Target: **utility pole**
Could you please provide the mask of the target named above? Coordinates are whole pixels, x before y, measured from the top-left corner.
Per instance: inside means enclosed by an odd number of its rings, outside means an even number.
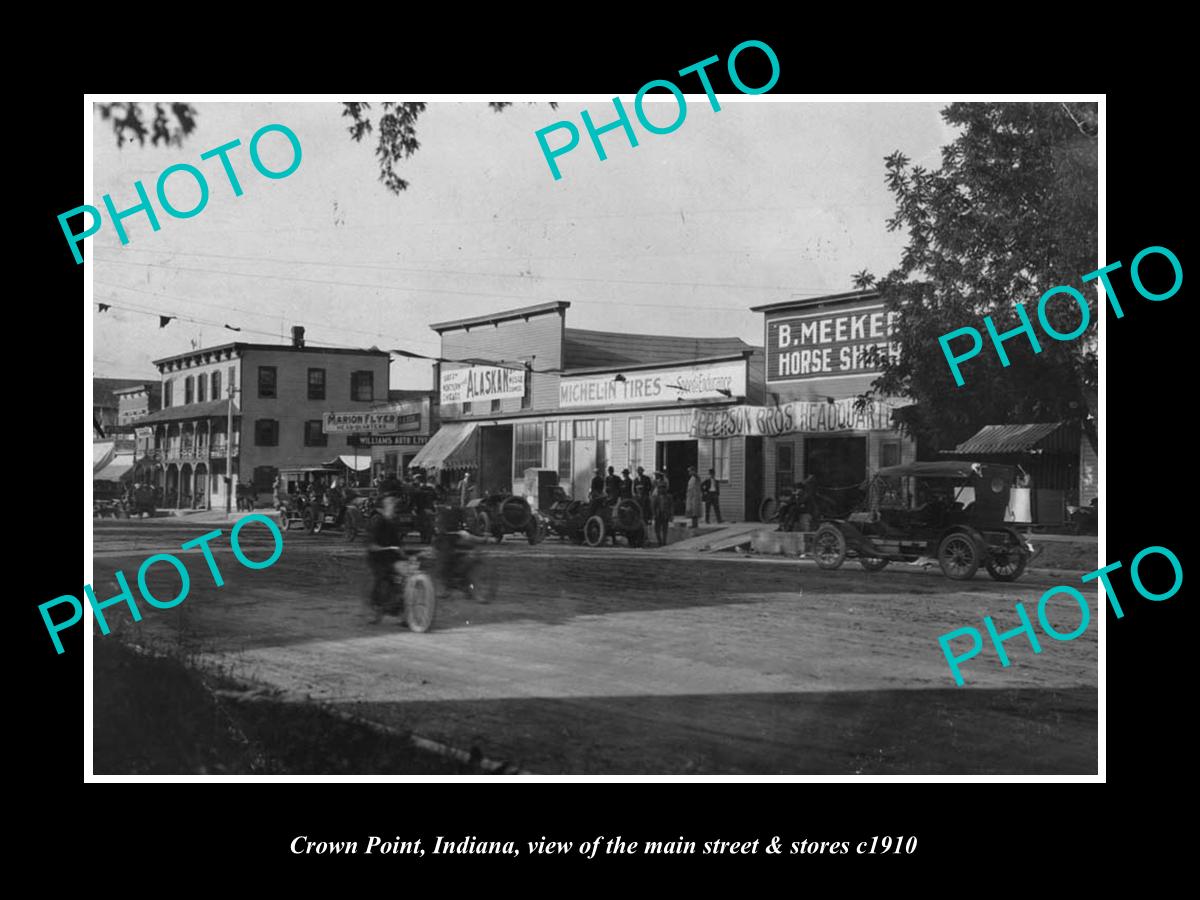
[[[233,415],[232,409],[235,392],[235,388],[231,378],[228,390],[227,429],[225,478],[226,486],[226,517],[229,518],[231,514],[232,498],[234,487],[232,472]]]

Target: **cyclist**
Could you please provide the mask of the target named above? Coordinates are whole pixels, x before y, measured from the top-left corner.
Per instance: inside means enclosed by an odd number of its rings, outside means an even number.
[[[373,614],[369,624],[379,624],[384,613],[394,611],[388,609],[391,596],[394,563],[401,557],[398,548],[402,541],[403,534],[399,526],[397,514],[397,498],[393,495],[384,494],[380,500],[379,513],[368,526],[368,561],[374,577],[371,599]],[[401,613],[401,625],[406,624]]]

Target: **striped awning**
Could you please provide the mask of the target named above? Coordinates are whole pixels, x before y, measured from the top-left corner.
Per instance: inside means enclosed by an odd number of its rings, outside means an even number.
[[[957,454],[992,454],[1028,452],[1035,449],[1048,450],[1078,450],[1077,438],[1073,446],[1063,422],[1050,423],[986,426],[970,438],[958,445],[953,452]]]
[[[444,470],[473,468],[477,467],[478,441],[477,422],[444,423],[411,461],[408,466],[434,470]]]
[[[105,466],[99,469],[94,469],[93,480],[117,482],[127,480],[132,477],[132,472],[134,465],[134,453],[117,453],[112,456]]]

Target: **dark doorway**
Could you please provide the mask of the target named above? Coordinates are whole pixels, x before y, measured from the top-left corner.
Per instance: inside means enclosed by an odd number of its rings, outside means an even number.
[[[763,439],[759,437],[746,437],[744,447],[745,473],[745,520],[750,521],[757,520],[762,498],[763,478]]]
[[[854,509],[863,493],[852,489],[867,479],[867,437],[815,437],[805,439],[805,477],[816,477],[816,484],[825,502],[826,515],[844,516]]]
[[[687,469],[698,465],[698,441],[692,440],[659,441],[656,445],[657,469],[666,472],[670,491],[675,501],[674,506],[675,515],[682,514],[686,504],[686,490],[689,477]]]
[[[495,492],[507,494],[512,493],[513,437],[512,425],[480,427],[480,470],[479,485],[484,494]]]

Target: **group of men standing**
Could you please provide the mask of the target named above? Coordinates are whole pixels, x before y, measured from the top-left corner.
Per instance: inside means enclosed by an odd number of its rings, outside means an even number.
[[[608,466],[606,475],[598,467],[591,481],[589,500],[603,499],[614,504],[624,497],[637,500],[647,523],[653,521],[657,543],[661,546],[666,544],[669,526],[674,514],[674,501],[665,472],[655,471],[653,478],[639,465],[634,476],[626,468],[617,476],[614,467]],[[707,524],[711,513],[715,513],[716,521],[722,522],[719,504],[719,483],[713,470],[709,469],[709,477],[701,482],[694,467],[688,467],[689,478],[685,501],[685,515],[691,519],[690,528],[697,528],[702,509]]]

